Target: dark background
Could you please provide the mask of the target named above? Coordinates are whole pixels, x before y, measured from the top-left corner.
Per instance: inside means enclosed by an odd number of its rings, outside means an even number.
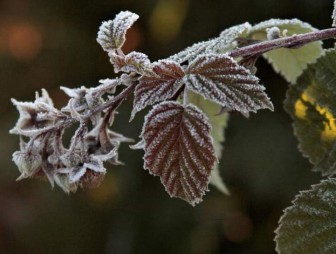
[[[66,96],[57,88],[61,85],[76,87],[81,85],[95,86],[101,78],[114,77],[113,70],[105,53],[96,42],[96,34],[101,21],[113,18],[121,10],[129,10],[139,14],[141,18],[129,32],[125,51],[137,50],[148,54],[152,61],[164,58],[196,42],[216,36],[227,27],[248,21],[252,24],[271,18],[298,18],[318,28],[328,28],[331,24],[332,0],[198,0],[147,0],[98,0],[94,1],[82,0],[53,1],[37,0],[0,0],[0,220],[0,253],[51,254],[118,253],[192,253],[263,254],[274,253],[274,231],[284,208],[288,206],[299,190],[308,189],[311,184],[319,182],[320,174],[310,172],[311,165],[297,151],[297,141],[293,135],[289,116],[283,110],[282,105],[287,87],[287,83],[270,68],[263,59],[258,61],[258,73],[275,105],[275,112],[261,111],[248,119],[233,113],[226,134],[225,150],[220,165],[222,175],[231,192],[231,196],[225,196],[211,186],[202,203],[194,208],[181,200],[169,198],[158,180],[142,168],[142,151],[133,151],[123,144],[120,156],[127,166],[110,167],[102,185],[94,190],[77,192],[68,196],[58,188],[52,190],[46,182],[36,180],[14,181],[20,174],[11,160],[11,154],[18,149],[18,136],[8,135],[8,130],[13,127],[18,116],[10,101],[12,97],[22,100],[33,100],[35,91],[46,88],[59,108],[66,103]],[[128,100],[122,107],[114,125],[114,130],[136,139],[139,135],[144,114],[138,114],[133,123],[128,123],[132,100]]]

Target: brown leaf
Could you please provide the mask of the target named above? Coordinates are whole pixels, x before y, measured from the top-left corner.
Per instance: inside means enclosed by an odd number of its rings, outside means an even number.
[[[142,136],[144,143],[145,156],[144,157],[144,168],[149,170],[150,173],[156,176],[160,176],[161,182],[171,197],[178,197],[187,201],[192,205],[199,203],[208,188],[209,176],[212,169],[217,161],[213,141],[210,135],[211,128],[206,117],[196,106],[192,105],[184,106],[175,102],[163,102],[155,107],[147,116],[144,125]]]
[[[182,79],[185,75],[185,74],[181,66],[177,63],[173,61],[167,60],[163,60],[158,62],[153,65],[153,72],[157,75],[147,76],[143,76],[140,78],[140,82],[135,91],[135,95],[131,120],[136,113],[144,108],[149,105],[153,105],[154,103],[166,100],[173,96],[178,90],[182,84]]]

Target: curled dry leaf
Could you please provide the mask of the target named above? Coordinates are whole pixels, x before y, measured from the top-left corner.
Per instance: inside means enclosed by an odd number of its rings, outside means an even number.
[[[196,107],[192,105],[184,106],[175,102],[164,102],[152,108],[154,109],[147,115],[142,133],[142,137],[144,142],[145,157],[144,168],[149,170],[150,173],[156,176],[160,176],[161,183],[165,186],[166,190],[171,197],[178,197],[194,205],[201,201],[204,194],[208,187],[210,173],[217,161],[213,141],[210,135],[211,128],[205,115]]]

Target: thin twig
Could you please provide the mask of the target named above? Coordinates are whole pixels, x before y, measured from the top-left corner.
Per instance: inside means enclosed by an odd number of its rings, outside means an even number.
[[[132,94],[135,89],[137,82],[134,82],[126,88],[120,93],[112,99],[101,105],[96,107],[96,108],[91,109],[89,113],[83,117],[84,120],[88,120],[89,119],[95,114],[101,112],[106,109],[112,110],[118,107],[122,102],[123,101]]]
[[[302,46],[309,43],[316,41],[330,39],[336,37],[336,28],[326,29],[312,32],[304,34],[295,35],[272,40],[270,41],[265,41],[261,42],[251,45],[232,50],[229,54],[229,56],[234,57],[242,57],[254,55],[258,54],[262,54],[269,51],[280,48],[288,48],[298,46]]]

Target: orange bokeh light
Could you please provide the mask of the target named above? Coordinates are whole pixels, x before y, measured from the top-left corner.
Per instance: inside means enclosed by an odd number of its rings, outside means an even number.
[[[20,61],[29,61],[35,58],[40,51],[42,46],[42,36],[39,30],[34,26],[30,24],[19,24],[13,26],[10,30],[8,41],[8,44],[10,52],[14,58]]]

